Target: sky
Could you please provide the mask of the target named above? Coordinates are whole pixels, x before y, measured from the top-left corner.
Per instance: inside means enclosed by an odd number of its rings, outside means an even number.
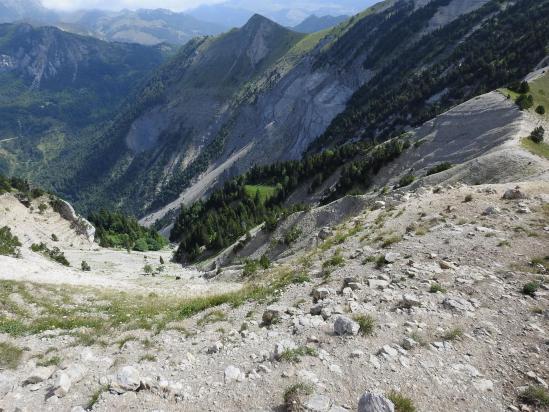
[[[174,11],[181,11],[193,8],[205,4],[214,4],[223,2],[225,0],[42,0],[43,5],[48,8],[68,11],[80,9],[96,9],[118,10],[126,8],[131,9],[146,8],[150,9],[163,8],[170,9]]]

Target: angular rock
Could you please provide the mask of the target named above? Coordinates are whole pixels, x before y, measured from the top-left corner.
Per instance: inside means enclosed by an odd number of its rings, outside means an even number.
[[[393,263],[397,261],[400,257],[400,254],[395,252],[388,252],[390,253],[386,253],[384,257],[386,262],[389,263]]]
[[[244,380],[244,375],[240,370],[240,369],[232,365],[230,365],[225,369],[224,374],[225,383],[236,381],[240,382]]]
[[[421,305],[421,301],[416,295],[412,294],[403,294],[401,300],[401,306],[407,308],[417,307]]]
[[[384,280],[376,279],[369,279],[368,282],[368,286],[373,289],[378,289],[382,290],[388,287],[389,286],[389,282]]]
[[[314,303],[317,303],[318,301],[326,299],[330,294],[330,293],[329,289],[325,288],[317,288],[313,290],[313,299]]]
[[[331,228],[327,227],[323,227],[319,232],[318,234],[318,238],[322,240],[326,240],[327,239],[334,234]]]
[[[110,385],[110,389],[113,391],[121,394],[130,391],[136,391],[140,387],[141,381],[140,375],[136,368],[130,366],[126,366],[119,369]]]
[[[314,394],[304,403],[305,411],[310,412],[329,412],[331,405],[331,399],[325,395]]]
[[[275,307],[268,307],[264,312],[262,316],[262,320],[265,325],[270,325],[279,322],[283,313],[284,313],[284,309],[283,308]]]
[[[439,264],[440,268],[443,269],[447,270],[452,269],[456,270],[456,266],[452,263],[447,261],[440,261]]]
[[[519,187],[518,186],[513,189],[508,190],[504,193],[503,198],[505,200],[516,200],[528,198],[525,194],[521,192]]]
[[[53,387],[53,394],[60,398],[66,396],[71,388],[72,384],[70,377],[65,373],[60,373],[57,378]]]
[[[502,213],[501,212],[501,211],[498,207],[494,206],[489,206],[483,211],[482,215],[486,216],[490,215],[494,215]]]
[[[375,201],[372,207],[372,210],[377,210],[385,208],[386,204],[384,201]]]
[[[379,351],[378,353],[382,355],[386,355],[390,357],[394,357],[398,356],[398,351],[390,346],[388,345],[384,345]]]
[[[388,399],[381,395],[370,393],[365,393],[360,399],[358,407],[358,412],[395,412],[394,404]]]
[[[360,329],[360,325],[349,318],[344,316],[339,316],[336,320],[334,324],[334,331],[337,335],[341,336],[346,335],[357,335]]]
[[[457,311],[468,311],[472,312],[475,310],[472,304],[468,301],[462,298],[456,297],[448,297],[444,299],[443,304],[446,308]]]
[[[293,341],[289,339],[285,339],[275,344],[275,347],[274,351],[273,356],[275,360],[279,360],[282,356],[283,353],[288,350],[292,350],[298,348],[297,344]]]
[[[419,344],[413,339],[408,337],[403,340],[402,347],[407,350],[411,350],[417,346]]]
[[[223,344],[220,342],[218,341],[208,348],[207,353],[209,354],[213,354],[217,353],[221,351],[223,347]]]
[[[485,379],[481,379],[473,382],[473,386],[478,390],[482,392],[491,391],[493,391],[494,385],[492,381]]]
[[[81,365],[75,364],[70,364],[65,371],[65,372],[69,377],[73,383],[77,383],[81,381],[87,372],[87,368]]]

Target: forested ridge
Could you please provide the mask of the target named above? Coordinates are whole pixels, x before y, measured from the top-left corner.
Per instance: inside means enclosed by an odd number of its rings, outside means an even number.
[[[493,0],[482,7],[427,35],[407,48],[400,54],[383,65],[374,78],[357,91],[350,100],[345,111],[337,117],[323,135],[311,146],[311,150],[319,150],[350,139],[381,139],[388,138],[411,126],[417,126],[450,108],[475,96],[495,89],[522,78],[546,56],[549,39],[549,1],[523,0],[513,3],[501,0]],[[378,59],[387,36],[372,46],[373,52],[365,63],[366,67]],[[420,9],[412,15],[421,20],[425,16]],[[396,41],[401,36],[388,35]]]
[[[213,192],[207,200],[199,201],[188,207],[182,207],[169,239],[180,243],[175,259],[193,261],[219,251],[232,244],[254,227],[265,222],[267,230],[275,230],[278,220],[291,213],[306,209],[306,205],[296,204],[288,205],[286,202],[291,193],[301,185],[306,185],[310,194],[318,189],[326,179],[343,166],[341,182],[332,190],[325,193],[326,202],[353,189],[365,190],[370,186],[369,175],[377,173],[382,166],[398,157],[410,145],[405,136],[380,145],[373,145],[369,143],[359,143],[343,145],[337,149],[307,156],[303,160],[282,162],[264,166],[255,166],[247,173],[229,181],[220,189]],[[262,188],[270,188],[267,194],[262,196],[260,192]]]

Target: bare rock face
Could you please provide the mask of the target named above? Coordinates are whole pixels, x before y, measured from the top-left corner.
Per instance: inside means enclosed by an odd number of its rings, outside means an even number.
[[[360,399],[358,408],[358,412],[395,412],[394,404],[388,399],[383,396],[375,394],[369,393],[365,393]]]
[[[96,229],[90,222],[77,214],[71,204],[61,199],[56,199],[54,206],[55,211],[59,213],[61,217],[70,222],[71,222],[71,226],[77,233],[81,235],[85,235],[90,242],[94,241]]]

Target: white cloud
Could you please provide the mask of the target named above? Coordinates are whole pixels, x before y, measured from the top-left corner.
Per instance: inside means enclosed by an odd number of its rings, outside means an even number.
[[[164,8],[176,11],[182,11],[204,4],[214,4],[223,2],[225,0],[43,0],[42,2],[45,7],[58,10],[71,11],[79,9],[99,9],[112,10],[148,8]]]

